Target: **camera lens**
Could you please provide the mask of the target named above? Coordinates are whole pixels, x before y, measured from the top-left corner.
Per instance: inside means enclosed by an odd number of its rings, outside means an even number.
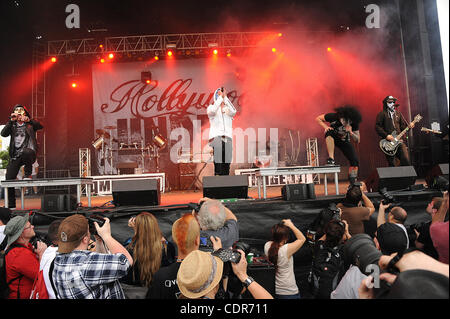
[[[376,247],[373,239],[369,235],[365,234],[356,234],[349,239],[344,246],[344,257],[347,263],[348,264],[352,264],[358,267],[362,273],[366,273],[367,266],[371,264],[377,264],[382,254]]]

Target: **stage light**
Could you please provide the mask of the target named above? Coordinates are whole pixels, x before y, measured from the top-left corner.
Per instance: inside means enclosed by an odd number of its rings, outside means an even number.
[[[278,37],[281,37],[282,35],[282,33],[278,33]]]
[[[105,63],[105,59],[103,58],[101,58],[100,61],[101,63]]]
[[[173,54],[173,53],[170,49],[167,53],[167,54],[170,58]]]
[[[55,63],[57,61],[56,57],[52,57],[51,60],[52,63]]]
[[[111,52],[108,56],[109,59],[113,59],[114,58],[114,54],[112,53]]]
[[[147,79],[146,82],[148,84],[152,83],[150,82],[152,81]]]
[[[214,55],[217,55],[218,54],[218,50],[216,49],[214,49],[213,52]]]
[[[154,56],[154,60],[157,60],[155,61],[159,60],[159,58],[156,54],[156,56]]]
[[[275,53],[276,52],[276,48],[272,48],[272,52]]]
[[[333,51],[332,50],[331,47],[328,47],[327,50],[329,52]]]
[[[103,44],[101,44],[100,43],[99,48],[103,49]]]
[[[76,82],[72,82],[71,85],[72,88],[76,88],[78,86]]]

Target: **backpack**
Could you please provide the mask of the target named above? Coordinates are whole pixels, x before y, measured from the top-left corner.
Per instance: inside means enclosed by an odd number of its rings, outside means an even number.
[[[20,275],[14,278],[9,281],[6,280],[6,255],[13,249],[17,247],[18,247],[22,246],[14,243],[10,245],[6,251],[1,250],[0,253],[0,299],[7,299],[9,296],[10,291],[9,286],[12,282],[16,280],[20,280],[23,276],[23,274]]]
[[[313,295],[318,299],[329,299],[332,291],[336,288],[344,273],[344,260],[342,250],[342,246],[336,246],[332,248],[324,246],[323,243],[318,243],[318,248],[316,250],[310,275],[310,280],[312,285]]]
[[[48,290],[45,282],[43,269],[39,271],[39,272],[33,283],[30,299],[50,299],[48,292]],[[49,270],[49,278],[52,285],[52,288],[56,296],[56,291],[53,283],[52,276],[53,271],[54,267],[54,259],[53,259],[50,265]]]

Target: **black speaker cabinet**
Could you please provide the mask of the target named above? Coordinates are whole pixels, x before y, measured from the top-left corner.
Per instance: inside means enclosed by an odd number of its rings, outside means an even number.
[[[248,177],[244,175],[238,175],[234,176],[207,176],[203,177],[203,196],[205,197],[217,199],[234,198],[248,198]]]
[[[159,180],[155,179],[137,179],[133,180],[120,180],[112,181],[112,189],[113,201],[114,205],[119,206],[156,206],[160,204],[160,195]]]
[[[383,188],[386,188],[388,191],[408,189],[410,185],[414,185],[417,177],[417,174],[413,166],[401,166],[397,167],[384,167],[378,168],[366,179],[365,183],[369,191],[378,191]]]
[[[441,176],[445,177],[447,180],[449,177],[449,164],[447,163],[443,164],[439,164],[433,167],[427,175],[426,178],[426,182],[429,187],[432,187],[434,180],[436,177]]]
[[[308,199],[308,191],[307,184],[287,184],[289,185],[284,185],[281,190],[282,196],[284,200],[290,201],[303,200]]]
[[[46,194],[41,197],[41,210],[44,212],[61,212],[66,210],[65,207],[66,201],[65,196],[67,195],[61,194]]]

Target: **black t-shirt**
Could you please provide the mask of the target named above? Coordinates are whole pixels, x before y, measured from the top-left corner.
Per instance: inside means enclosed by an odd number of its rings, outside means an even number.
[[[180,293],[177,283],[177,275],[181,262],[176,262],[168,266],[160,268],[154,275],[146,296],[146,299],[177,299]]]
[[[433,244],[430,233],[430,228],[431,222],[427,222],[422,225],[419,230],[418,230],[420,234],[418,238],[416,240],[424,245],[423,252],[437,260],[439,256]]]

